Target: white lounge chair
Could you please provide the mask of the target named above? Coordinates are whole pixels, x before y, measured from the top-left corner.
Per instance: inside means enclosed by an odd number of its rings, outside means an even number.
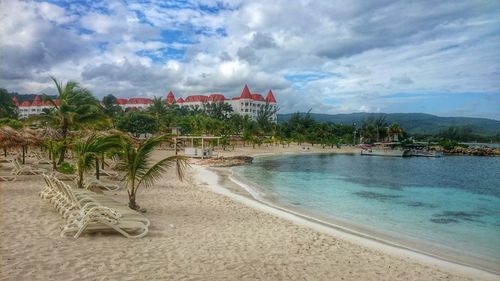
[[[36,175],[41,174],[46,172],[46,170],[30,166],[31,165],[24,165],[24,166],[20,164],[17,158],[16,157],[13,161],[14,168],[12,169],[11,174],[16,175]]]
[[[141,238],[148,234],[148,226],[138,221],[123,220],[120,213],[110,208],[99,206],[91,209],[80,219],[75,221],[65,226],[61,232],[61,236],[65,236],[66,234],[75,232],[74,238],[78,238],[84,231],[101,231],[114,230],[128,238]]]
[[[102,181],[94,178],[90,178],[92,179],[85,179],[84,182],[84,186],[86,189],[90,189],[95,187],[98,188],[105,189],[109,191],[116,191],[120,189],[120,186],[114,183]]]
[[[145,236],[148,232],[148,228],[150,224],[149,220],[139,213],[105,196],[101,195],[82,189],[73,189],[69,186],[61,181],[51,176],[44,175],[46,185],[40,193],[41,197],[48,200],[64,218],[68,219],[68,223],[62,229],[61,236],[71,233],[76,233],[73,238],[78,238],[83,231],[95,231],[114,230],[129,238],[137,238]]]
[[[52,164],[49,160],[45,159],[42,155],[36,152],[33,152],[34,156],[35,156],[36,160],[34,163],[35,165],[46,164]]]
[[[0,181],[10,182],[11,181],[15,181],[16,179],[16,177],[15,176],[7,175],[0,175]]]
[[[66,174],[56,171],[54,171],[50,174],[54,177],[60,180],[65,181],[74,181],[77,177],[76,175],[72,174]]]
[[[99,175],[102,176],[106,176],[110,178],[111,179],[116,179],[116,180],[120,179],[120,175],[117,172],[105,170],[104,169],[100,169],[99,171]],[[96,175],[96,173],[93,174]]]

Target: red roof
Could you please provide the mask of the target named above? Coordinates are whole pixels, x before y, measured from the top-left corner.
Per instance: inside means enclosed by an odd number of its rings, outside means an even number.
[[[258,94],[259,93],[255,93],[251,95],[252,99],[256,101],[265,101],[262,95]]]
[[[193,96],[188,96],[185,100],[185,102],[206,102],[208,99],[208,97],[203,95],[191,95]]]
[[[173,91],[169,91],[169,93],[167,95],[166,102],[169,104],[173,104],[175,101],[175,97],[173,93],[171,92]]]
[[[208,98],[209,101],[222,101],[226,100],[225,96],[221,94],[211,94]]]
[[[14,105],[19,106],[19,102],[16,96],[13,96],[12,100],[14,104]]]
[[[176,103],[184,103],[184,99],[181,97],[177,99]]]
[[[245,84],[244,88],[240,96],[241,99],[252,99],[252,97],[249,89],[247,85]]]
[[[265,100],[267,101],[265,102],[272,103],[277,103],[275,98],[272,92],[272,90],[269,90],[268,94],[267,95]]]
[[[152,100],[148,98],[131,98],[128,100],[128,104],[151,104],[152,102]]]
[[[127,99],[119,98],[116,100],[117,104],[122,105],[124,105],[128,103]]]
[[[41,99],[39,95],[36,95],[34,101],[32,102],[32,106],[42,106],[42,104]]]
[[[20,106],[25,107],[27,107],[31,105],[31,103],[27,100],[23,101],[20,105]]]

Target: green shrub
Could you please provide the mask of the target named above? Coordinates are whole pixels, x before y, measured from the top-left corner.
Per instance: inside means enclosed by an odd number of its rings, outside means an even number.
[[[445,139],[441,141],[440,142],[439,144],[446,150],[451,150],[455,148],[456,147],[462,147],[466,148],[467,146],[468,145],[458,143],[457,141],[451,140],[449,139]]]
[[[65,162],[63,162],[57,167],[57,171],[58,171],[64,174],[74,174],[76,170],[74,166],[69,163]]]

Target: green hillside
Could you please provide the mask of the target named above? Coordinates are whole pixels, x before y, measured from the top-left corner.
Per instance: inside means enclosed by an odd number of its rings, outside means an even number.
[[[453,126],[467,126],[472,129],[472,133],[483,135],[492,135],[500,133],[500,121],[491,119],[481,118],[459,117],[441,117],[429,114],[419,113],[393,113],[389,114],[383,113],[364,113],[338,114],[332,115],[311,113],[311,115],[317,122],[333,122],[331,123],[350,125],[356,123],[359,127],[365,118],[384,116],[388,124],[397,123],[407,132],[411,134],[436,134],[441,130]],[[292,114],[278,114],[278,123],[281,123],[289,119]]]

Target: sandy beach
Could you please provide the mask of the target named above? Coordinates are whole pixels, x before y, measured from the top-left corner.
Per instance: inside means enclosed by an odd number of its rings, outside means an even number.
[[[152,188],[140,190],[137,199],[139,204],[147,210],[146,216],[151,220],[150,233],[142,239],[127,239],[116,233],[85,234],[80,239],[59,236],[60,228],[64,221],[49,205],[37,196],[42,184],[41,176],[22,176],[12,183],[0,182],[0,280],[482,280],[499,280],[496,276],[458,266],[446,265],[434,260],[390,250],[364,243],[359,243],[342,235],[322,230],[293,218],[284,216],[264,208],[255,201],[242,201],[227,193],[219,186],[217,177],[196,165],[192,165],[184,182],[176,180],[173,170]],[[356,153],[356,148],[328,149],[292,145],[288,147],[237,148],[233,151],[218,151],[219,155],[255,155],[273,153],[310,153],[321,152]],[[126,203],[128,198],[123,188],[116,192],[105,192],[117,200]],[[155,156],[159,158],[171,152],[159,151]]]

